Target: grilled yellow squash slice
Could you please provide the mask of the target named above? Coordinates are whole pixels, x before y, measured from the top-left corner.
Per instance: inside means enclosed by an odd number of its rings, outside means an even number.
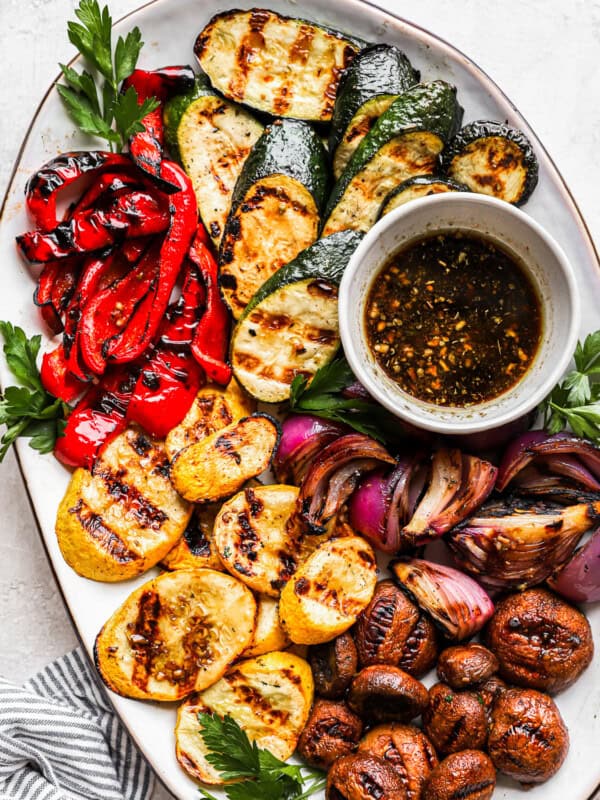
[[[295,574],[282,590],[279,607],[280,619],[283,627],[293,642],[301,644],[316,644],[328,641],[351,627],[359,613],[368,605],[374,592],[376,581],[376,561],[371,547],[361,538],[356,535],[327,541],[302,563]]]
[[[206,568],[224,572],[224,568],[218,554],[214,540],[213,533],[214,521],[220,508],[220,504],[207,504],[203,506],[196,506],[183,536],[161,561],[161,566],[169,570]]]
[[[189,411],[180,424],[171,430],[167,436],[165,445],[169,458],[173,459],[178,452],[188,446],[202,440],[213,433],[253,413],[256,407],[255,401],[244,392],[235,378],[232,378],[227,387],[223,388],[211,384],[200,389]]]
[[[199,728],[197,713],[202,712],[233,717],[250,739],[282,760],[287,759],[293,752],[309,714],[313,699],[314,689],[312,674],[308,663],[294,654],[283,652],[274,652],[238,663],[216,683],[201,693],[192,695],[179,708],[175,732],[177,758],[184,770],[194,778],[208,784],[223,784],[219,774],[206,760],[206,750]]]
[[[283,650],[291,644],[289,638],[281,626],[279,617],[278,600],[263,594],[258,596],[258,611],[255,631],[252,643],[243,653],[243,658],[248,658],[279,650]]]
[[[125,696],[160,701],[176,701],[195,691],[199,691],[219,680],[229,666],[252,641],[256,619],[256,604],[252,593],[242,584],[230,576],[213,570],[199,569],[164,573],[136,589],[113,614],[99,633],[95,646],[95,660],[102,679],[111,690]]]
[[[197,38],[194,49],[201,68],[208,76],[212,85],[226,97],[278,117],[288,117],[325,122],[331,120],[338,83],[343,71],[358,50],[358,45],[335,31],[326,29],[305,20],[284,17],[270,10],[257,8],[249,11],[234,10],[222,12],[213,17]]]
[[[244,489],[224,504],[216,518],[214,528],[214,539],[220,558],[228,571],[255,591],[274,597],[278,597],[282,587],[296,570],[299,547],[298,535],[292,521],[299,491],[296,487],[283,485],[272,485]]]
[[[99,581],[121,581],[141,574],[159,562],[182,536],[193,509],[175,491],[168,477],[169,465],[163,442],[150,437],[137,428],[131,427],[115,438],[104,450],[91,471],[78,468],[74,473],[66,493],[58,509],[56,524],[58,543],[65,561],[80,575]]]
[[[273,418],[265,414],[256,414],[244,418],[216,432],[179,452],[171,463],[171,480],[176,490],[187,500],[198,503],[209,503],[228,497],[240,490],[246,481],[262,473],[269,465],[279,438],[279,425]]]

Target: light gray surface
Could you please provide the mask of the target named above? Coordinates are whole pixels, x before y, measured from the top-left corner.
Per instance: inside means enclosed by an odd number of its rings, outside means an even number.
[[[600,106],[597,101],[597,88],[600,84],[600,0],[511,0],[493,5],[472,0],[424,0],[410,5],[393,0],[381,0],[380,4],[443,37],[462,49],[496,80],[533,126],[559,167],[581,209],[596,242],[600,246],[600,221],[595,180],[600,180]],[[0,468],[0,507],[3,511],[0,537],[0,673],[10,679],[22,681],[41,666],[77,643],[45,558],[14,458],[10,454]],[[66,61],[74,54],[65,36],[66,20],[73,17],[74,0],[0,0],[0,41],[4,66],[0,96],[0,192],[3,196],[20,143],[39,102],[57,71],[57,61]],[[114,18],[137,7],[137,0],[111,0]],[[182,54],[181,61],[191,60],[191,54]],[[156,799],[167,796],[158,789]]]

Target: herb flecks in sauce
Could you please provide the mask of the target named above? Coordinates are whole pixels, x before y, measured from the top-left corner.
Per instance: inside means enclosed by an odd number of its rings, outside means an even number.
[[[390,259],[374,280],[367,302],[365,323],[369,347],[379,365],[406,392],[417,398],[443,406],[468,406],[497,397],[518,382],[532,362],[540,342],[541,316],[537,294],[522,267],[496,243],[467,232],[442,233],[413,242]]]

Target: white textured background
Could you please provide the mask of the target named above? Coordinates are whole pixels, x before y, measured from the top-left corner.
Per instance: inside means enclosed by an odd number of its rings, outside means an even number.
[[[449,40],[478,63],[501,86],[536,131],[557,164],[580,207],[598,247],[600,239],[600,0],[505,0],[492,3],[479,0],[413,0],[380,0],[379,4]],[[0,675],[21,682],[53,658],[76,645],[76,639],[46,560],[14,458],[10,454],[0,468]],[[4,195],[19,146],[37,106],[57,72],[57,62],[67,62],[74,53],[66,37],[66,24],[77,4],[74,0],[0,0],[0,50],[2,57],[0,100],[0,197]],[[114,19],[134,9],[140,0],[109,0]],[[158,788],[154,800],[166,798],[168,793]],[[191,60],[191,54],[182,54],[181,61]]]

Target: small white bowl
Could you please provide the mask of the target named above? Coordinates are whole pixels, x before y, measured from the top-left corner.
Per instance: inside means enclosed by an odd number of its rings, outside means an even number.
[[[545,230],[525,213],[505,202],[481,194],[445,193],[414,200],[383,217],[366,235],[351,258],[341,282],[339,300],[339,323],[344,350],[353,372],[373,397],[395,415],[421,428],[445,434],[463,434],[484,431],[510,422],[528,413],[538,405],[560,379],[567,367],[576,344],[580,321],[580,301],[572,268],[561,248]],[[373,281],[380,270],[396,252],[411,241],[437,232],[453,230],[471,231],[498,243],[526,266],[540,301],[542,313],[541,339],[537,354],[526,372],[514,386],[496,398],[468,407],[446,407],[424,402],[403,391],[379,366],[368,348],[365,327],[365,304]]]

